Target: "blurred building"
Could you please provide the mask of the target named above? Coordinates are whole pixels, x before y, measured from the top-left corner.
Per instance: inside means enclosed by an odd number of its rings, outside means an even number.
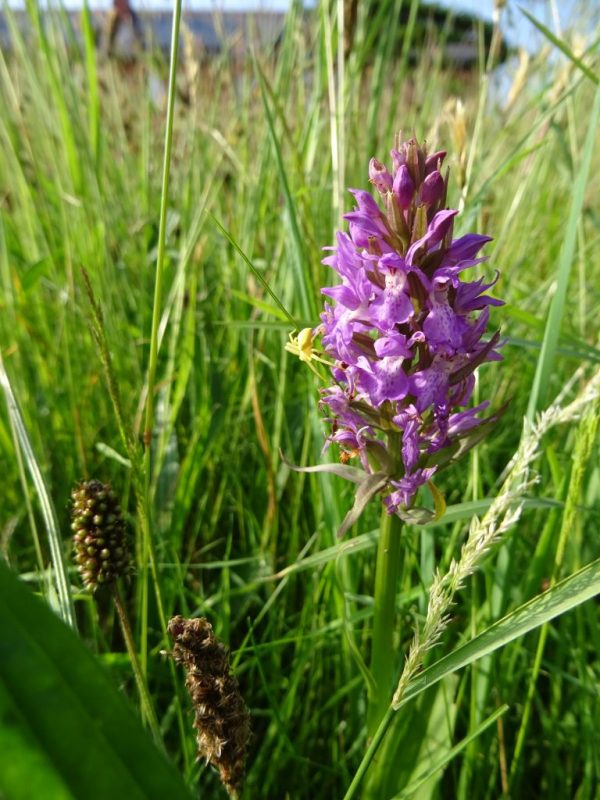
[[[197,55],[209,56],[226,53],[235,60],[244,60],[253,48],[275,49],[281,39],[285,23],[285,13],[260,11],[243,12],[209,11],[197,11],[186,9],[182,15],[182,22],[196,43]],[[417,60],[422,49],[432,42],[442,45],[445,65],[466,71],[476,66],[479,56],[478,48],[480,31],[487,45],[491,38],[491,24],[467,13],[452,13],[435,4],[422,3],[419,7],[416,25],[414,26],[410,56],[412,60]],[[127,0],[114,0],[114,7],[109,12],[93,11],[93,17],[97,42],[101,49],[122,60],[135,59],[137,52],[147,46],[156,48],[166,54],[170,50],[172,11],[142,11],[137,14]],[[0,45],[4,50],[10,48],[10,35],[4,12],[0,12]],[[69,12],[61,18],[69,20],[72,29],[69,33],[79,39],[81,25],[79,12]],[[404,3],[400,16],[398,34],[398,53],[402,48],[404,31],[408,23],[408,9]],[[26,11],[11,11],[19,27],[24,33],[28,27]],[[346,5],[349,23],[356,18],[356,4],[350,1]],[[349,55],[353,41],[347,36],[344,48]],[[506,48],[503,41],[500,60],[506,57]],[[355,27],[349,24],[347,34]],[[306,10],[307,18],[314,11]]]

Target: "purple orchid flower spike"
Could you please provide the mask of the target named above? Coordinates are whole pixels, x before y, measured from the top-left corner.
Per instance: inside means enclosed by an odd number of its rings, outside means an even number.
[[[379,202],[367,191],[351,188],[357,207],[345,215],[350,234],[338,233],[337,245],[324,260],[342,281],[321,291],[334,302],[325,306],[321,324],[312,334],[321,334],[325,359],[330,363],[334,385],[322,391],[321,406],[326,410],[333,430],[326,443],[340,448],[340,463],[307,468],[311,471],[332,471],[357,483],[355,502],[339,533],[345,533],[374,495],[381,494],[388,513],[419,524],[443,513],[443,500],[431,479],[485,436],[501,414],[479,416],[489,405],[487,400],[469,409],[474,383],[474,372],[482,363],[501,359],[498,350],[501,344],[499,332],[486,336],[491,307],[504,304],[485,293],[496,284],[498,274],[487,283],[482,275],[464,281],[460,275],[486,259],[478,254],[491,237],[471,232],[453,240],[453,231],[458,211],[446,207],[447,179],[440,170],[446,151],[430,153],[413,137],[392,149],[392,171],[373,157],[369,164],[369,179],[379,196]],[[430,487],[436,512],[414,506],[417,493],[421,486]],[[351,459],[360,465],[349,471]]]

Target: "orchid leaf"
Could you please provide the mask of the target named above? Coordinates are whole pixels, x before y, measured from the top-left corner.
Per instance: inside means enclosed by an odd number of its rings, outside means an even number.
[[[397,508],[396,514],[405,522],[412,525],[423,525],[431,523],[437,519],[436,512],[433,511],[424,507],[415,506],[415,507],[408,509]]]
[[[329,463],[310,466],[306,467],[302,467],[295,465],[288,461],[286,457],[281,453],[282,459],[287,466],[295,472],[308,473],[328,473],[336,475],[346,480],[359,484],[364,480],[366,473],[361,469],[347,465],[336,463]]]
[[[384,488],[388,480],[388,476],[384,473],[379,472],[365,476],[356,493],[354,503],[352,507],[345,517],[337,533],[337,538],[342,538],[345,534],[359,518],[369,501],[380,491]]]
[[[444,496],[440,490],[435,485],[432,481],[428,481],[427,485],[434,501],[435,513],[434,517],[432,521],[438,521],[444,516],[447,506]]]

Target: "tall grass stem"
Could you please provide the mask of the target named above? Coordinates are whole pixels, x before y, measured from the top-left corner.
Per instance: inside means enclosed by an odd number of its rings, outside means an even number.
[[[0,353],[0,384],[4,392],[12,427],[16,434],[15,449],[20,448],[37,493],[46,529],[54,573],[60,615],[65,623],[75,630],[77,629],[75,613],[63,547],[63,543],[55,508],[47,485],[33,450],[26,427]],[[39,545],[37,545],[38,553],[39,558]]]
[[[146,483],[147,487],[149,483],[151,445],[154,411],[154,389],[157,367],[159,329],[161,314],[166,243],[167,214],[171,157],[173,138],[174,106],[176,91],[176,77],[182,0],[174,0],[174,11],[172,29],[167,108],[163,168],[156,269],[148,371],[148,394],[146,404],[144,437],[145,449],[144,459]]]
[[[156,744],[160,749],[164,749],[159,725],[144,675],[141,668],[130,623],[118,586],[116,584],[112,593],[126,646],[130,659],[133,672],[139,694],[142,713],[147,721]]]

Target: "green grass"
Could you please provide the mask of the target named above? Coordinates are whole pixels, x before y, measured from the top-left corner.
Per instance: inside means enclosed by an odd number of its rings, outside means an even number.
[[[453,204],[462,204],[456,232],[476,230],[494,235],[485,275],[501,270],[496,292],[508,302],[492,316],[508,338],[503,362],[482,367],[477,392],[508,409],[494,433],[437,481],[450,509],[438,524],[404,530],[391,669],[399,677],[415,624],[423,624],[433,573],[459,555],[473,513],[484,514],[521,439],[524,417],[544,409],[580,368],[565,406],[599,367],[600,215],[597,56],[582,56],[567,36],[553,59],[533,57],[519,94],[508,109],[485,71],[463,78],[444,69],[435,40],[412,67],[408,38],[395,54],[392,0],[378,10],[361,3],[354,48],[345,62],[338,58],[337,4],[323,5],[305,28],[297,5],[293,6],[276,56],[258,48],[256,60],[235,68],[226,53],[201,66],[195,84],[184,86],[194,64],[186,61],[178,71],[168,189],[162,190],[166,110],[154,105],[148,89],[148,69],[167,79],[167,67],[157,58],[128,73],[94,53],[90,33],[70,48],[52,25],[43,28],[32,3],[30,37],[0,56],[0,338],[6,403],[0,412],[1,552],[11,568],[66,621],[73,601],[79,635],[135,706],[140,703],[117,618],[107,597],[95,603],[82,591],[70,562],[68,497],[74,481],[91,476],[114,484],[135,537],[138,573],[124,589],[133,631],[168,755],[201,797],[224,797],[214,772],[197,761],[185,683],[159,651],[169,648],[162,615],[206,615],[227,644],[254,723],[244,798],[331,798],[345,795],[367,750],[367,694],[379,508],[374,501],[343,543],[334,536],[352,502],[351,486],[332,475],[295,473],[284,463],[319,464],[326,430],[317,407],[318,385],[309,369],[283,350],[294,319],[300,327],[316,323],[321,301],[318,288],[332,280],[320,253],[353,203],[342,187],[368,187],[368,158],[386,159],[397,129],[449,150]],[[596,797],[600,780],[599,702],[600,642],[597,605],[600,507],[596,403],[590,400],[588,414],[547,430],[521,516],[455,598],[450,626],[405,695],[375,760],[382,797],[463,798]],[[143,455],[149,385],[153,398],[151,454]],[[36,749],[29,735],[11,745],[15,760]],[[85,269],[104,324],[95,321],[81,269]],[[164,282],[153,314],[157,256]],[[455,97],[463,101],[466,138],[462,139]],[[1,704],[0,730],[12,730]],[[71,638],[64,658],[79,658]]]

